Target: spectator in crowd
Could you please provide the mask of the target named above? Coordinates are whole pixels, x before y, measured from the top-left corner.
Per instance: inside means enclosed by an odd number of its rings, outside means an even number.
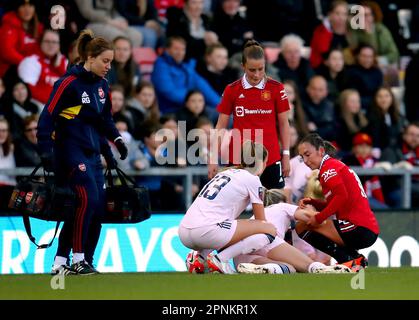
[[[186,56],[186,60],[193,58],[197,60],[202,59],[205,53],[206,47],[218,42],[218,35],[210,29],[210,24],[209,17],[203,13],[204,4],[204,0],[185,0],[183,10],[176,7],[172,7],[167,10],[167,17],[168,21],[166,29],[166,36],[169,37],[176,36],[184,38],[187,45]]]
[[[356,63],[348,67],[345,88],[351,88],[355,89],[360,93],[362,109],[367,113],[370,107],[375,93],[379,87],[383,85],[383,74],[377,65],[376,54],[374,48],[369,45],[362,45],[355,50],[355,57]]]
[[[130,132],[133,136],[135,140],[140,140],[142,135],[141,131],[142,125],[145,121],[156,123],[159,123],[160,113],[159,105],[158,104],[154,86],[151,82],[143,80],[135,87],[135,93],[134,97],[127,100],[127,106],[125,112],[125,114],[128,119],[128,125]]]
[[[419,83],[419,51],[413,54],[412,58],[407,66],[405,74],[404,84],[405,88],[404,95],[404,100],[407,120],[411,122],[419,121],[419,97],[417,87],[417,83]]]
[[[130,131],[128,125],[129,121],[128,114],[127,114],[125,101],[124,90],[122,86],[120,85],[112,85],[110,89],[111,97],[112,109],[112,117],[115,123],[119,121],[126,123],[127,127],[127,131]],[[121,131],[125,132],[125,129]]]
[[[165,52],[156,60],[151,78],[155,87],[160,109],[163,114],[175,112],[182,107],[187,93],[191,90],[196,89],[201,91],[205,98],[207,105],[213,109],[211,118],[216,117],[215,107],[220,100],[220,96],[212,89],[208,82],[197,73],[195,69],[196,61],[193,59],[185,62],[186,43],[183,38],[175,36],[168,38]]]
[[[125,36],[129,38],[134,47],[140,47],[143,41],[143,36],[137,29],[130,27],[127,20],[117,12],[115,5],[115,1],[111,0],[94,1],[74,0],[82,16],[89,21],[86,28],[92,30],[96,35],[104,38],[108,41],[112,41],[119,36]]]
[[[356,48],[363,44],[367,44],[373,47],[378,56],[379,64],[386,67],[389,64],[397,64],[399,57],[399,51],[389,29],[382,23],[383,15],[379,5],[374,1],[362,1],[361,5],[364,11],[364,17],[365,28],[349,28],[349,41],[351,48]]]
[[[419,166],[419,122],[413,122],[407,126],[403,135],[403,142],[402,146],[403,160],[409,163],[413,167]],[[411,189],[412,193],[412,207],[416,208],[419,207],[419,176],[415,174],[412,178],[412,185]]]
[[[219,44],[207,46],[205,57],[205,61],[198,64],[196,69],[199,74],[205,79],[206,79],[213,89],[221,96],[226,86],[227,85],[235,80],[238,76],[235,70],[228,66],[228,51],[223,45]]]
[[[24,136],[15,140],[15,147],[14,154],[17,167],[34,167],[38,165],[41,161],[39,156],[39,152],[37,144],[37,137],[38,115],[31,115],[23,119],[24,127]]]
[[[9,123],[10,127],[10,131],[14,138],[22,137],[24,127],[23,123],[23,119],[29,115],[38,114],[40,108],[31,99],[31,94],[29,88],[27,84],[20,80],[13,85],[8,93],[5,102],[4,114]]]
[[[0,77],[4,77],[7,71],[9,77],[7,82],[14,81],[17,73],[16,67],[23,59],[25,57],[39,52],[39,40],[43,31],[43,26],[38,20],[35,8],[34,0],[17,0],[12,2],[14,10],[5,14],[2,19],[2,24],[0,30],[0,42],[3,46],[2,50],[0,50]],[[14,67],[10,70],[8,69]]]
[[[326,80],[328,85],[328,99],[334,102],[337,101],[339,95],[344,88],[345,84],[346,76],[346,71],[343,52],[339,49],[333,49],[324,54],[324,61],[319,67],[315,69],[316,74],[323,76]]]
[[[158,40],[161,36],[163,31],[161,24],[158,20],[157,10],[154,3],[154,0],[118,0],[116,3],[116,7],[119,13],[127,20],[129,25],[140,31],[143,36],[143,40],[142,47],[150,47],[154,49],[157,47]]]
[[[341,157],[350,152],[353,145],[352,140],[354,135],[358,133],[366,130],[368,123],[367,117],[364,114],[361,109],[361,99],[358,91],[351,89],[345,89],[340,95],[338,101],[338,119],[336,137],[336,141],[340,150],[339,151]]]
[[[273,63],[279,70],[279,75],[282,81],[289,80],[293,80],[298,86],[301,93],[307,86],[310,79],[315,74],[313,69],[311,67],[308,60],[302,56],[303,42],[302,38],[294,34],[289,34],[281,39],[280,44],[281,51],[277,60]]]
[[[24,82],[28,84],[33,98],[43,105],[47,103],[49,96],[53,89],[54,84],[60,77],[64,75],[68,66],[68,60],[60,51],[60,37],[58,32],[50,29],[46,29],[41,38],[40,53],[25,57],[18,66],[18,75]]]
[[[196,124],[200,117],[208,117],[206,112],[205,101],[204,97],[200,91],[196,90],[191,90],[187,95],[185,99],[185,103],[183,108],[179,109],[176,113],[176,117],[177,121],[185,121],[186,127],[186,136],[192,129],[196,128]],[[188,137],[184,137],[185,140]]]
[[[285,80],[284,83],[284,88],[287,94],[289,102],[290,109],[288,115],[289,120],[293,123],[296,130],[299,136],[304,136],[310,132],[307,126],[307,122],[305,113],[302,104],[301,98],[297,86],[293,80]]]
[[[181,193],[183,190],[182,186],[176,184],[169,178],[161,176],[137,176],[137,182],[141,185],[147,187],[150,193],[151,207],[152,211],[167,210],[179,210],[183,205]],[[169,142],[162,140],[165,139],[174,137],[173,133],[171,134],[164,130],[161,130],[163,125],[150,122],[145,122],[143,130],[143,140],[139,147],[141,151],[149,161],[151,168],[156,167],[161,167],[166,160],[170,157],[167,146]]]
[[[141,73],[139,67],[135,62],[133,58],[132,48],[132,44],[129,38],[122,36],[117,36],[113,41],[115,56],[112,62],[112,67],[107,76],[110,85],[119,84],[123,86],[124,90],[124,95],[128,98],[133,96],[135,87],[139,82],[141,78]]]
[[[361,133],[361,132],[354,135],[352,141],[352,153],[342,158],[342,162],[349,166],[359,166],[365,168],[373,168],[378,161],[378,159],[373,156],[372,149],[373,151],[372,138],[366,133]],[[371,209],[387,209],[388,207],[385,203],[384,196],[379,176],[366,176],[362,175],[360,179],[369,202]]]
[[[12,169],[16,168],[15,160],[14,155],[14,146],[12,140],[12,136],[10,132],[8,121],[4,117],[0,116],[0,169]],[[10,198],[13,188],[16,183],[16,181],[14,177],[2,174],[0,176],[0,209],[4,210],[7,209],[8,202]]]
[[[348,37],[348,5],[346,1],[336,0],[331,3],[327,16],[320,25],[315,28],[310,46],[311,50],[310,62],[312,67],[315,68],[319,67],[323,61],[323,54],[334,48],[338,48],[342,50],[349,48]]]
[[[369,113],[367,114],[369,121],[368,131],[372,138],[374,148],[378,148],[381,150],[388,148],[396,148],[400,143],[400,138],[405,122],[403,117],[400,113],[399,106],[390,88],[388,87],[380,87],[375,93]]]
[[[245,17],[242,17],[239,11],[241,0],[220,0],[221,5],[219,6],[218,10],[215,10],[211,26],[214,31],[218,36],[219,40],[228,51],[229,56],[241,51],[246,40],[254,38],[254,35]]]
[[[391,166],[385,167],[388,171],[392,168],[399,168],[410,169],[419,165],[419,122],[411,122],[405,128],[402,137],[402,144],[396,148],[387,148],[383,150],[380,161],[389,162]],[[383,182],[383,188],[387,199],[390,206],[395,207],[401,207],[401,198],[400,181],[392,177],[391,177]],[[417,175],[412,175],[412,185],[411,189],[412,193],[412,207],[419,207],[419,179]]]
[[[328,99],[327,82],[322,76],[318,76],[311,78],[305,92],[302,97],[303,108],[307,117],[308,125],[307,125],[310,132],[316,132],[325,139],[332,140],[336,140],[336,125],[335,121],[336,117],[333,103]]]

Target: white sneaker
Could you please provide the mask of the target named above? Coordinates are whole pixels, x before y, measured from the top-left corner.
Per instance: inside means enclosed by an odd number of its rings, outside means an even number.
[[[239,273],[252,274],[264,274],[273,273],[269,268],[263,265],[259,265],[251,263],[241,263],[237,266],[237,270]]]
[[[334,274],[339,273],[350,273],[354,272],[350,268],[346,266],[341,264],[336,264],[338,265],[328,266],[327,266],[313,270],[313,273],[329,274],[334,273]]]
[[[228,262],[223,262],[219,259],[217,255],[213,253],[210,253],[207,258],[207,262],[210,274],[211,273],[216,273],[231,274],[235,274],[236,272],[230,265]]]

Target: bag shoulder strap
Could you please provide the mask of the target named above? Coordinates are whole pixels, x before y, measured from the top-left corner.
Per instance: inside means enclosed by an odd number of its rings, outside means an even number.
[[[42,244],[40,245],[36,243],[35,238],[32,234],[31,230],[30,219],[28,215],[22,215],[25,229],[28,236],[32,243],[33,242],[37,247],[37,249],[45,249],[50,247],[54,241],[61,221],[57,221],[55,229],[54,234],[51,240],[48,244]]]

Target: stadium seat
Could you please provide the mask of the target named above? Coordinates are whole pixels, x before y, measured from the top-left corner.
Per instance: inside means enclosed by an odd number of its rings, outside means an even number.
[[[155,60],[156,62],[157,56],[155,50],[149,47],[135,47],[137,48],[133,48],[133,57],[135,62],[139,65],[142,76],[142,79],[146,80],[150,80],[152,71],[153,71]]]

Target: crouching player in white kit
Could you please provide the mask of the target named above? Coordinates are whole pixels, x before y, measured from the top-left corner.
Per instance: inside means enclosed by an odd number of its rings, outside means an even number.
[[[272,243],[253,253],[240,255],[233,259],[237,270],[241,273],[272,273],[276,274],[281,273],[305,272],[314,273],[342,273],[351,272],[350,268],[342,265],[327,266],[322,263],[314,261],[298,249],[290,245],[283,240],[286,232],[290,226],[292,220],[298,220],[307,221],[311,216],[316,214],[316,210],[304,209],[300,209],[298,206],[286,203],[286,199],[279,189],[271,189],[266,192],[264,202],[265,206],[265,214],[267,221],[273,223],[277,231],[277,236]]]
[[[187,264],[190,272],[203,273],[206,261],[210,272],[227,273],[236,273],[230,265],[229,260],[240,254],[246,254],[256,251],[273,242],[276,235],[276,231],[274,225],[265,221],[263,198],[263,189],[259,177],[265,170],[268,153],[264,145],[250,141],[244,141],[241,150],[241,165],[229,168],[220,172],[206,184],[190,207],[187,211],[179,226],[179,236],[182,243],[187,247],[196,251],[188,257]],[[251,203],[255,219],[237,219],[245,209]],[[218,251],[218,254],[211,253],[214,249]],[[249,164],[249,157],[255,160]]]

